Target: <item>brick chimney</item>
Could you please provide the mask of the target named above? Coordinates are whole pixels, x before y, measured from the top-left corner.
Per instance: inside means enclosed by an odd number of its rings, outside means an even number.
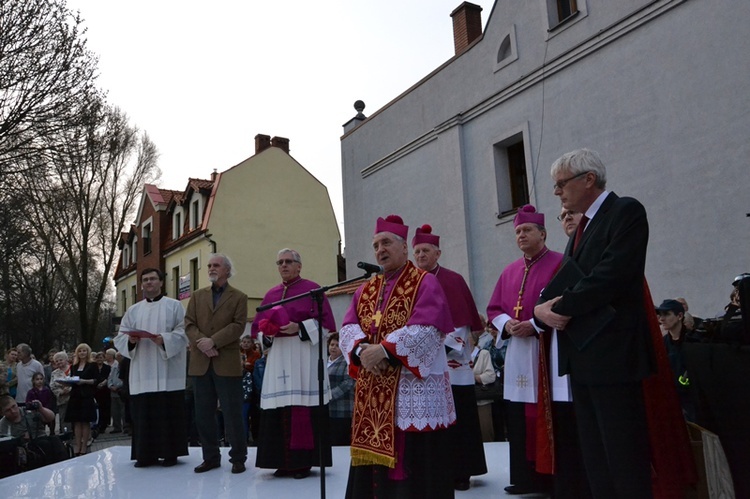
[[[271,146],[271,138],[269,135],[257,134],[255,137],[255,154],[259,153]]]
[[[274,136],[271,140],[271,146],[281,148],[285,153],[289,154],[289,139],[287,138]]]
[[[482,26],[481,15],[482,7],[468,2],[463,2],[460,6],[455,9],[451,14],[453,26],[455,54],[457,55],[466,50],[469,45],[482,35]]]

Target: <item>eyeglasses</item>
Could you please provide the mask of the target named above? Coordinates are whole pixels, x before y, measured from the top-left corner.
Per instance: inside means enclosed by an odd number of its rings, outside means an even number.
[[[562,221],[570,219],[573,219],[576,214],[576,212],[571,211],[567,211],[562,213],[556,217],[558,221]]]
[[[563,180],[561,180],[553,184],[553,190],[562,189],[567,185],[567,183],[573,180],[589,173],[591,172],[589,171],[585,171],[578,174]]]
[[[290,265],[294,263],[299,263],[295,260],[291,259],[281,259],[275,262],[277,266],[281,266],[285,264]]]

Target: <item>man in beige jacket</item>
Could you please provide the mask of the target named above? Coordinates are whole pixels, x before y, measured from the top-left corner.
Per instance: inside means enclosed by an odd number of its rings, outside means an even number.
[[[196,421],[202,447],[203,461],[194,471],[200,473],[220,467],[221,458],[216,417],[217,398],[222,411],[227,439],[231,447],[229,454],[233,473],[244,473],[247,450],[242,414],[242,366],[240,360],[239,338],[244,330],[247,319],[247,295],[227,284],[234,268],[228,257],[222,254],[212,254],[208,264],[208,275],[211,286],[197,290],[189,301],[185,318],[185,327],[191,350],[188,375],[193,377]]]

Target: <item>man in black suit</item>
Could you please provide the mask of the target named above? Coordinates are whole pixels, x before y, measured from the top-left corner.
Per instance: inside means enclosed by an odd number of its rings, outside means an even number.
[[[606,190],[606,169],[596,153],[585,148],[565,154],[553,163],[551,170],[555,192],[565,209],[585,214],[577,231],[569,240],[565,254],[577,263],[585,277],[558,297],[536,306],[535,317],[546,325],[562,330],[577,319],[609,306],[615,309],[614,317],[580,349],[566,333],[559,336],[560,374],[570,374],[572,393],[584,463],[594,498],[652,498],[649,442],[641,381],[654,371],[655,363],[644,304],[644,270],[648,237],[648,223],[644,207],[634,198],[622,198]]]

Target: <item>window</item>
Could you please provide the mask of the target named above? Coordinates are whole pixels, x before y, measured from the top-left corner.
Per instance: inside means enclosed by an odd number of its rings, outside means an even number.
[[[143,225],[142,231],[143,245],[143,254],[146,255],[151,253],[152,247],[152,228],[150,222]]]
[[[134,305],[136,303],[138,298],[137,293],[137,289],[136,285],[132,285],[131,290],[132,297],[131,301]]]
[[[183,232],[183,228],[182,207],[176,208],[174,213],[172,222],[173,226],[172,236],[174,240],[178,239],[182,236]]]
[[[547,11],[549,32],[558,31],[557,27],[568,26],[587,16],[586,2],[575,0],[544,0]]]
[[[180,279],[180,268],[175,266],[172,270],[173,289],[174,291],[172,297],[178,299],[179,295]]]
[[[494,72],[496,72],[507,66],[517,60],[518,60],[518,56],[516,48],[516,34],[515,25],[511,25],[511,29],[503,38],[498,48]]]
[[[201,221],[201,209],[200,211],[201,206],[200,199],[195,199],[190,206],[190,229],[192,230],[200,227]]]
[[[577,12],[576,0],[556,0],[557,14],[558,23],[561,22]]]
[[[523,132],[518,132],[494,145],[495,168],[498,197],[498,216],[503,216],[513,212],[518,208],[529,203],[529,192],[526,162],[525,146],[523,139]]]
[[[132,261],[134,264],[137,260],[137,237],[134,237],[132,244],[132,248],[131,253]]]
[[[190,260],[190,264],[191,290],[198,290],[198,258],[193,258],[195,259]]]
[[[122,254],[122,266],[123,268],[127,268],[130,264],[130,249],[127,245],[123,247]]]
[[[122,290],[121,291],[121,307],[122,305],[121,311],[123,316],[127,309],[127,291],[128,290],[124,289]]]

